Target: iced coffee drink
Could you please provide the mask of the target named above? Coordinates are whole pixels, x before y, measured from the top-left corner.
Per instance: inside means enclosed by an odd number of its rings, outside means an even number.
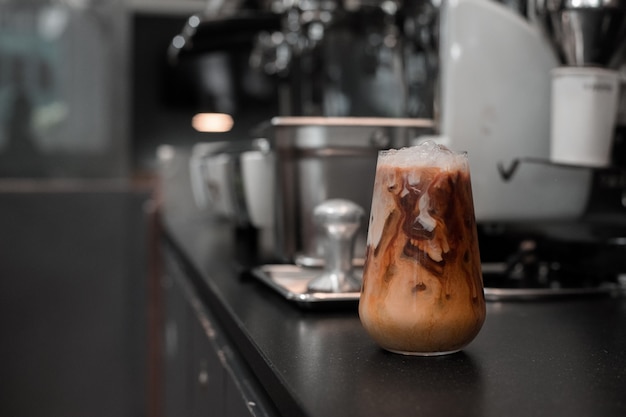
[[[458,351],[472,341],[481,328],[485,318],[485,304],[467,155],[453,152],[431,141],[420,145],[399,150],[381,151],[378,158],[367,243],[367,251],[359,309],[360,318],[366,330],[378,344],[389,351],[418,355],[436,355]]]

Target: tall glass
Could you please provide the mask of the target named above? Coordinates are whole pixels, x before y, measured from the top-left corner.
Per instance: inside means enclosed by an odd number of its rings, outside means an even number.
[[[393,352],[412,355],[439,355],[459,351],[475,338],[482,326],[486,313],[468,159],[466,153],[456,153],[430,141],[414,147],[380,152],[378,157],[367,243],[367,251],[359,309],[360,319],[367,332],[383,348]]]

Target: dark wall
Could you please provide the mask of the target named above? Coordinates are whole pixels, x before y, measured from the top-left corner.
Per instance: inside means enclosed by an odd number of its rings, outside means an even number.
[[[198,142],[251,139],[251,129],[278,114],[278,102],[277,81],[250,70],[248,64],[250,46],[229,46],[224,41],[224,48],[218,48],[206,54],[183,60],[176,65],[170,65],[167,60],[167,49],[173,38],[181,32],[187,20],[187,15],[166,15],[143,13],[134,13],[132,20],[132,108],[131,119],[133,151],[133,165],[142,169],[154,170],[155,166],[155,151],[159,145],[164,144],[189,147]],[[192,116],[201,111],[212,111],[227,112],[234,117],[235,122],[232,131],[224,133],[201,133],[194,130],[191,125]],[[223,82],[230,82],[231,89],[229,95],[216,100],[203,77],[213,79],[218,85]],[[224,109],[215,103],[220,100],[232,103],[231,107]],[[225,67],[212,67],[217,70],[211,73],[211,66],[217,61]],[[217,37],[217,44],[223,38]],[[221,79],[226,74],[226,81]]]
[[[147,415],[147,352],[148,272],[150,224],[145,207],[151,195],[145,190],[120,189],[87,184],[85,188],[60,190],[0,187],[0,335],[0,416],[119,417],[138,417]]]

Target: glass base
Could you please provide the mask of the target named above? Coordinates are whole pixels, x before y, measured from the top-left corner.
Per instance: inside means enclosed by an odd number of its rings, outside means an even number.
[[[418,352],[402,351],[384,348],[386,350],[393,353],[408,356],[421,356],[425,357],[430,356],[441,356],[456,353],[462,350],[462,349],[451,350],[449,351],[427,352]]]

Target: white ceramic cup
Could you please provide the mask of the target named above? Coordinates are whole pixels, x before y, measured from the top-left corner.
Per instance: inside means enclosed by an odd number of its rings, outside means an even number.
[[[610,164],[611,152],[619,98],[620,81],[619,72],[602,68],[590,67],[559,67],[552,70],[551,105],[551,125],[550,158],[551,162],[594,167],[605,167]]]
[[[260,151],[248,151],[241,154],[241,164],[243,188],[249,217],[252,225],[258,228],[264,228],[268,229],[273,227],[274,223],[275,175],[275,158],[273,153],[264,153]]]

